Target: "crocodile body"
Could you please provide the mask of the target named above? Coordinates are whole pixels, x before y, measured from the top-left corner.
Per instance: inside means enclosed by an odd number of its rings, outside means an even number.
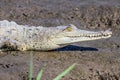
[[[4,47],[2,46],[7,46],[13,48],[13,49],[22,51],[29,50],[50,50],[58,48],[74,43],[82,41],[94,40],[103,38],[107,38],[111,37],[112,33],[110,30],[102,31],[94,32],[96,31],[91,31],[81,30],[79,29],[75,26],[71,24],[66,26],[48,27],[50,28],[46,27],[38,26],[38,27],[25,25],[18,25],[16,22],[12,21],[10,22],[6,20],[2,20],[4,21],[0,21],[0,48]]]

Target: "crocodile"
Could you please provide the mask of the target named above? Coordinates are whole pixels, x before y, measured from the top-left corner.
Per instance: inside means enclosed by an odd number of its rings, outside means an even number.
[[[101,31],[94,31],[82,30],[78,28],[74,25],[73,24],[65,25],[54,27],[49,27],[37,26],[20,25],[13,21],[3,20],[1,21],[0,22],[0,48],[7,47],[11,48],[12,49],[21,51],[32,50],[43,50],[43,51],[47,50],[51,50],[63,47],[73,43],[84,41],[94,40],[98,39],[107,38],[111,37],[112,33],[112,31],[110,29]]]

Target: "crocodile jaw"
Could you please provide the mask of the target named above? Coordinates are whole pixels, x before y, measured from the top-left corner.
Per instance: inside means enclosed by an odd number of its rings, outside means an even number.
[[[77,35],[75,32],[75,37],[73,32],[73,35],[71,35],[59,38],[54,40],[54,42],[58,45],[66,45],[78,42],[84,41],[95,40],[104,38],[108,38],[111,37],[112,33],[110,30],[103,31],[95,32],[82,30],[78,31]]]

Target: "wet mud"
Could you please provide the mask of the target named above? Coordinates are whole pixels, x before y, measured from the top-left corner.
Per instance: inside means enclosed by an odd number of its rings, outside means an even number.
[[[33,55],[33,65],[34,63],[33,72],[33,80],[35,80],[37,75],[41,68],[42,68],[46,69],[42,77],[42,80],[51,80],[57,75],[69,66],[73,64],[73,63],[77,63],[76,67],[68,74],[64,77],[63,76],[62,80],[120,80],[120,26],[120,1],[118,0],[0,0],[0,20],[12,20],[17,22],[18,24],[34,26],[38,26],[39,25],[48,27],[62,25],[74,24],[75,25],[81,29],[92,30],[98,31],[96,30],[105,30],[109,28],[111,28],[113,34],[111,38],[107,39],[98,40],[85,42],[76,43],[63,48],[51,51],[44,52],[40,51],[32,51]],[[28,80],[29,74],[30,52],[30,51],[21,52],[19,51],[6,51],[4,52],[0,52],[0,80]]]

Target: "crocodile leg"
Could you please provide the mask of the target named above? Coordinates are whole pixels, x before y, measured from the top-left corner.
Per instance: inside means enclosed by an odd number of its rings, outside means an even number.
[[[13,49],[17,49],[18,50],[23,51],[27,50],[26,45],[24,45],[24,44],[17,41],[9,38],[7,37],[4,37],[0,38],[0,48],[2,48],[5,44],[5,46],[10,47]]]

